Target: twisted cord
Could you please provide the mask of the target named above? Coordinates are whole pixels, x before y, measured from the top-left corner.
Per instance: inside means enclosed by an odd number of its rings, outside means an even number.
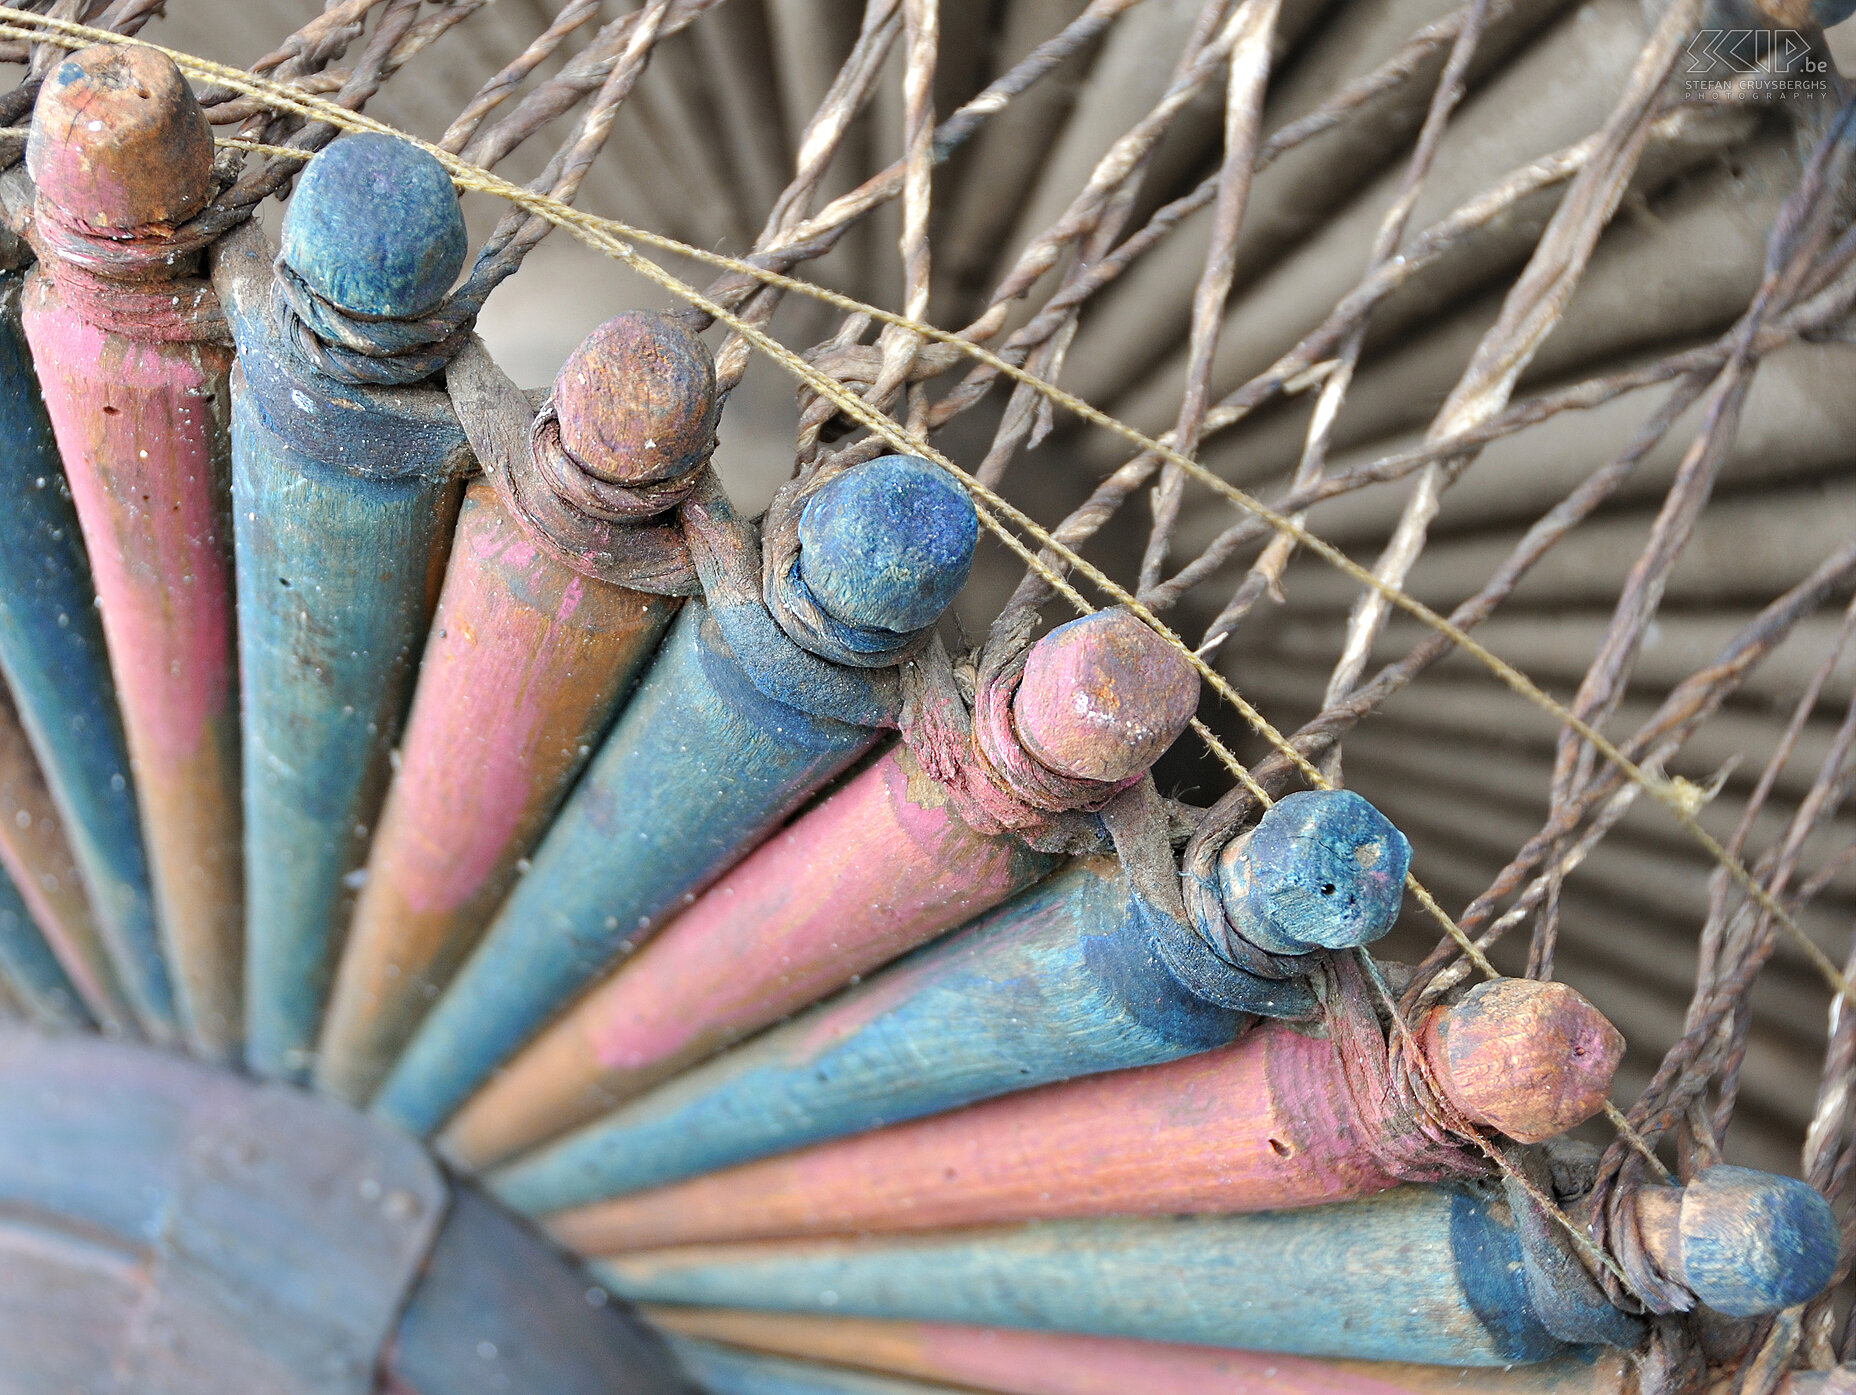
[[[1274,746],[1280,756],[1319,789],[1329,787],[1322,773],[1222,677],[1141,603],[1031,519],[910,432],[879,414],[757,328],[640,255],[623,238],[674,251],[887,323],[901,322],[898,316],[790,277],[610,220],[595,218],[476,170],[442,151],[426,148],[450,168],[459,186],[491,192],[538,212],[719,320],[815,390],[838,401],[842,412],[893,447],[929,458],[963,483],[976,498],[981,521],[1052,588],[1084,612],[1092,608],[1053,567],[999,522],[1001,515],[1029,534],[1055,560],[1083,575],[1186,653],[1198,673]],[[1492,670],[1508,686],[1585,737],[1630,780],[1650,793],[1796,941],[1835,990],[1856,1003],[1846,980],[1761,885],[1697,823],[1684,791],[1642,770],[1606,739],[1462,630],[1401,591],[1392,590],[1388,599]],[[1158,459],[1174,461],[1188,474],[1368,587],[1385,591],[1384,583],[1294,520],[1274,511],[1196,463],[983,348],[944,331],[911,324],[929,338],[947,343],[1089,421],[1129,440]],[[186,55],[169,53],[185,69],[207,74],[288,109],[332,120],[348,129],[391,130],[368,118]],[[1495,976],[1493,966],[1414,876],[1407,876],[1408,889],[1484,974]],[[1267,804],[1270,796],[1221,742],[1196,720],[1193,727],[1244,786],[1233,794]],[[1640,1153],[1655,1159],[1614,1106],[1606,1114]],[[45,25],[75,41],[98,37],[80,26]],[[12,14],[35,26],[0,26],[6,32],[39,34],[37,17]]]
[[[274,262],[274,284],[284,342],[288,350],[319,372],[338,381],[356,385],[397,386],[419,382],[440,371],[467,342],[481,305],[455,295],[424,316],[408,319],[364,315],[344,309],[315,292],[281,256]]]
[[[836,617],[813,597],[800,572],[799,522],[806,502],[821,488],[856,463],[848,457],[789,481],[776,492],[761,527],[763,603],[784,632],[806,650],[839,665],[867,669],[892,668],[926,646],[933,628],[904,632],[853,624]]]
[[[564,563],[584,575],[650,595],[687,596],[702,590],[676,507],[712,479],[707,454],[686,473],[650,484],[626,486],[602,480],[564,447],[552,398],[531,416],[522,402],[487,400],[483,389],[486,373],[500,377],[479,341],[472,339],[449,372],[447,385],[454,405],[501,500],[539,542]],[[516,390],[503,379],[508,396]]]
[[[1023,745],[1013,717],[1012,702],[1022,680],[1030,639],[1029,624],[989,643],[982,651],[968,699],[938,638],[903,666],[902,737],[925,770],[945,788],[955,813],[972,828],[986,834],[1013,833],[1033,847],[1052,852],[1093,852],[1102,849],[1102,824],[1089,816],[1146,778],[1139,774],[1113,783],[1065,775],[1043,764]]]
[[[127,236],[104,236],[42,200],[36,204],[27,233],[41,266],[59,291],[86,319],[132,338],[157,342],[231,342],[229,328],[209,282],[186,273],[199,250],[212,240],[191,223],[173,230],[157,227],[136,230]]]
[[[1505,686],[1571,728],[1670,813],[1683,830],[1779,925],[1832,990],[1856,1005],[1856,990],[1781,904],[1698,823],[1688,791],[1629,760],[1611,741],[1447,618],[1385,582],[1292,518],[1272,509],[1201,465],[975,343],[796,278],[610,219],[598,218],[495,177],[441,150],[419,143],[444,163],[460,187],[498,195],[545,217],[589,245],[616,258],[730,328],[812,388],[839,400],[840,411],[899,450],[927,457],[963,483],[978,501],[981,522],[1056,592],[1085,612],[1092,608],[1055,568],[999,522],[1002,517],[1029,534],[1042,550],[1128,608],[1186,654],[1203,679],[1316,788],[1328,787],[1323,774],[1217,672],[1142,604],[1063,542],[905,428],[878,414],[747,321],[636,252],[634,242],[686,256],[884,323],[896,323],[959,350],[1089,422],[1131,442],[1156,460],[1176,462],[1192,478],[1378,593],[1490,670]],[[162,48],[184,70],[339,128],[404,134],[336,104],[189,55]],[[120,39],[100,31],[1,7],[0,36],[55,40],[70,46]],[[1420,884],[1408,878],[1407,887],[1480,970],[1493,977],[1494,967]],[[1235,755],[1200,723],[1194,728],[1251,797],[1268,797]]]
[[[1616,1267],[1599,1274],[1599,1281],[1614,1304],[1623,1309],[1665,1316],[1692,1311],[1697,1301],[1692,1291],[1658,1267],[1643,1241],[1639,1215],[1639,1198],[1645,1182],[1643,1160],[1632,1156],[1615,1175],[1599,1177],[1585,1204],[1590,1214],[1589,1232],[1595,1243],[1614,1259]]]
[[[816,391],[838,401],[840,411],[895,449],[929,458],[963,483],[976,498],[981,522],[1061,595],[1085,612],[1092,608],[1059,573],[999,521],[1002,516],[1182,650],[1203,679],[1316,788],[1328,788],[1327,779],[1220,674],[1123,588],[990,488],[964,472],[917,435],[876,412],[759,329],[636,253],[628,241],[674,250],[887,324],[902,317],[811,284],[624,224],[559,206],[547,213],[581,240],[619,259],[724,323]],[[1489,669],[1510,689],[1573,729],[1674,816],[1679,825],[1782,927],[1832,989],[1856,1004],[1856,992],[1784,908],[1697,821],[1687,791],[1631,762],[1609,739],[1560,704],[1524,674],[1428,606],[1386,584],[1328,542],[1193,461],[980,346],[929,326],[918,326],[925,336],[955,346],[1003,375],[1028,384],[1079,417],[1123,437],[1160,459],[1172,461],[1226,500],[1250,512],[1358,582],[1373,589]],[[1407,888],[1483,973],[1494,977],[1492,965],[1421,885],[1408,877]],[[477,188],[541,209],[549,202],[449,159],[460,187]],[[1253,797],[1264,793],[1229,749],[1200,724],[1194,727]]]
[[[598,477],[570,452],[562,442],[558,411],[552,394],[540,406],[530,428],[530,454],[534,471],[559,500],[582,513],[607,522],[633,522],[660,516],[677,507],[697,489],[708,466],[707,456],[689,469],[660,481],[621,484]]]
[[[1402,1181],[1427,1183],[1486,1174],[1492,1169],[1472,1141],[1476,1131],[1446,1099],[1408,1049],[1409,1036],[1383,1029],[1360,962],[1352,955],[1323,955],[1312,978],[1327,1032],[1339,1058],[1352,1102],[1368,1125],[1359,1141],[1385,1173]]]
[[[1692,823],[1692,810],[1681,807],[1667,798],[1663,798],[1663,792],[1659,791],[1657,782],[1645,778],[1643,772],[1632,767],[1626,765],[1619,766],[1629,778],[1641,786],[1640,787],[1650,790],[1660,801],[1670,805],[1671,808],[1676,808],[1682,822],[1686,824]],[[1847,985],[1842,979],[1842,975],[1838,975],[1832,979],[1833,984],[1840,993],[1848,993]],[[1770,896],[1761,896],[1759,893],[1761,888],[1754,887],[1749,889],[1755,900],[1759,900],[1763,903],[1770,900]],[[1727,866],[1730,875],[1735,874],[1735,868],[1728,865],[1726,858],[1720,855],[1720,850],[1715,849],[1717,860],[1722,861],[1723,866]],[[1782,912],[1776,912],[1777,920],[1791,930],[1795,930],[1795,927],[1791,926],[1788,920]],[[1739,876],[1736,876],[1736,880],[1740,880],[1745,874],[1744,866],[1738,869]],[[1575,725],[1574,730],[1581,730],[1581,734],[1584,734],[1579,725]],[[1675,794],[1680,794],[1680,790],[1673,790],[1668,793]],[[1601,752],[1609,755],[1610,753],[1601,747]],[[1474,648],[1468,651],[1474,653]],[[1049,400],[1056,400],[1054,396]],[[1444,633],[1441,629],[1439,632]],[[1089,574],[1085,571],[1085,575]],[[1467,648],[1469,646],[1461,646]],[[1041,389],[1035,389],[1041,391]]]
[[[766,605],[760,538],[754,526],[738,516],[713,475],[705,472],[701,486],[681,507],[679,518],[706,602],[730,649],[755,687],[774,700],[810,714],[868,727],[895,727],[901,702],[896,669],[840,664],[801,643]]]
[[[1181,885],[1188,925],[1217,959],[1261,977],[1282,980],[1304,976],[1306,963],[1293,957],[1274,955],[1250,943],[1230,920],[1218,887],[1216,864],[1228,845],[1249,834],[1245,827],[1260,803],[1242,786],[1205,813],[1182,858]]]
[[[921,648],[926,641],[927,631],[903,633],[845,623],[817,601],[800,572],[796,528],[790,541],[783,535],[767,554],[774,567],[763,584],[763,598],[767,608],[787,634],[811,652],[839,664],[861,668],[891,668]]]

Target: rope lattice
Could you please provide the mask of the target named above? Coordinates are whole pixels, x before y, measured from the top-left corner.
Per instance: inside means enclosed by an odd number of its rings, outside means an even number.
[[[1003,646],[1053,597],[1087,613],[1094,597],[1127,608],[1177,649],[1269,754],[1249,764],[1235,750],[1235,724],[1196,719],[1193,730],[1237,785],[1203,820],[1234,828],[1295,786],[1336,786],[1344,737],[1449,654],[1464,654],[1559,728],[1545,818],[1457,917],[1414,875],[1407,888],[1444,935],[1398,1002],[1366,964],[1411,1060],[1410,1020],[1469,974],[1500,975],[1490,954],[1516,925],[1531,924],[1526,973],[1553,975],[1568,878],[1646,793],[1712,864],[1698,979],[1680,1037],[1630,1110],[1607,1109],[1619,1139],[1600,1165],[1599,1192],[1670,1174],[1656,1150],[1668,1138],[1683,1176],[1718,1158],[1748,1047],[1751,987],[1783,937],[1841,1001],[1856,1005],[1848,975],[1801,926],[1800,914],[1856,857],[1856,846],[1805,862],[1850,788],[1856,708],[1842,722],[1776,842],[1754,855],[1754,833],[1856,627],[1854,604],[1812,674],[1730,835],[1717,839],[1699,817],[1727,777],[1705,785],[1661,772],[1808,615],[1851,590],[1856,546],[1843,546],[1763,609],[1626,736],[1610,736],[1665,594],[1728,460],[1761,362],[1797,343],[1843,339],[1856,293],[1850,94],[1840,79],[1774,113],[1804,155],[1774,218],[1751,303],[1721,332],[1641,353],[1624,367],[1517,397],[1647,168],[1747,114],[1746,94],[1690,96],[1674,78],[1704,14],[1703,0],[1664,6],[1598,130],[1472,191],[1432,196],[1443,151],[1518,6],[1474,0],[1420,28],[1383,60],[1270,129],[1272,84],[1300,35],[1288,0],[1206,0],[1178,33],[1177,61],[1152,100],[1089,167],[1078,191],[978,295],[964,291],[960,255],[941,251],[937,172],[1055,71],[1096,51],[1138,0],[1094,0],[946,117],[938,117],[943,18],[933,0],[873,0],[795,145],[793,172],[743,255],[570,206],[650,64],[720,0],[652,0],[594,30],[550,79],[532,77],[600,17],[597,0],[569,0],[540,35],[482,86],[429,150],[463,191],[492,195],[510,206],[445,310],[447,332],[466,329],[487,296],[554,227],[623,264],[728,336],[716,359],[723,393],[736,389],[754,352],[777,364],[800,389],[799,469],[830,471],[893,449],[930,459],[968,489],[983,525],[1024,568],[988,640]],[[247,216],[339,131],[398,133],[360,109],[395,74],[487,0],[344,0],[244,71],[169,51],[220,126],[228,181],[197,224],[209,236]],[[1417,93],[1409,151],[1358,275],[1315,328],[1235,385],[1225,359],[1255,177],[1395,95]],[[1530,209],[1546,206],[1542,229],[1419,443],[1337,464],[1338,426],[1388,313]],[[1616,500],[1688,415],[1700,418],[1572,698],[1564,702],[1474,634],[1579,526]],[[1666,394],[1626,443],[1545,511],[1447,614],[1411,587],[1447,495],[1489,448],[1655,387]],[[1112,414],[1059,385],[1092,308],[1192,225],[1206,236],[1186,305],[1186,343],[1164,413]],[[1299,550],[1358,588],[1316,715],[1292,731],[1272,723],[1223,667],[1263,600],[1284,595]],[[157,4],[0,6],[0,56],[27,59],[34,75],[7,99],[9,121],[23,117],[52,47],[134,38]],[[1006,475],[1045,439],[1083,426],[1105,467],[1065,518],[1046,525],[1007,495]],[[1840,1000],[1805,1162],[1813,1184],[1839,1198],[1855,1151],[1846,1085],[1852,1020]],[[885,215],[896,204],[901,310],[795,274]],[[1268,502],[1205,459],[1314,394],[1289,478]],[[1311,509],[1409,482],[1379,557],[1366,566],[1308,525]],[[1217,167],[1184,194],[1158,203],[1142,191],[1185,127],[1209,107],[1218,111]],[[1753,1363],[1769,1387],[1797,1349],[1826,1362],[1835,1351],[1824,1306],[1760,1338],[1782,1345]],[[894,117],[901,154],[853,188],[825,197],[866,127]],[[1642,1287],[1487,1140],[1475,1140],[1629,1296]],[[801,354],[769,328],[790,297],[841,317],[828,342]],[[526,188],[493,173],[498,164],[577,108],[570,132]],[[964,469],[934,438],[985,402],[998,416],[977,466]],[[1185,555],[1192,490],[1227,509],[1230,520]],[[1110,559],[1116,524],[1150,487],[1151,515],[1139,546]],[[1424,636],[1400,657],[1373,666],[1395,616],[1416,620]],[[640,247],[717,272],[699,289]],[[928,322],[942,302],[970,316],[953,331]],[[334,67],[366,35],[352,67]],[[900,103],[883,116],[886,82]]]

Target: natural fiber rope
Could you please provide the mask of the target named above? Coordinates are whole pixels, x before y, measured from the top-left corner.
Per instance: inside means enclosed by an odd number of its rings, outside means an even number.
[[[1592,1238],[1590,1233],[1510,1163],[1504,1152],[1469,1121],[1458,1116],[1451,1121],[1451,1129],[1478,1147],[1505,1176],[1513,1179],[1523,1191],[1570,1235],[1580,1251],[1627,1289],[1630,1285],[1618,1261]],[[1365,950],[1356,950],[1355,957],[1387,1013],[1408,1070],[1415,1073],[1427,1091],[1441,1101],[1443,1090],[1379,969]],[[1606,1115],[1666,1182],[1673,1179],[1617,1108],[1606,1100]]]

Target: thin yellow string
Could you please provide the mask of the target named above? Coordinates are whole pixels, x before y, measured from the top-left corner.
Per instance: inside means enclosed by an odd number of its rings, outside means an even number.
[[[956,335],[796,279],[612,220],[589,215],[548,196],[521,188],[372,118],[285,85],[143,40],[0,6],[0,33],[24,39],[48,39],[73,47],[95,43],[132,43],[158,50],[184,70],[298,115],[351,131],[371,131],[407,140],[442,162],[460,188],[502,198],[560,227],[721,322],[888,444],[931,461],[954,476],[975,496],[981,521],[1033,569],[1084,611],[1092,608],[992,515],[1001,513],[1180,649],[1204,679],[1317,788],[1330,787],[1318,770],[1196,653],[1135,598],[1004,499],[921,440],[780,344],[630,247],[628,239],[727,269],[955,347],[1084,419],[1177,466],[1239,508],[1245,509],[1432,629],[1489,668],[1506,686],[1575,732],[1668,811],[1717,864],[1785,930],[1832,989],[1856,1007],[1856,995],[1839,969],[1745,866],[1698,824],[1685,788],[1642,770],[1603,735],[1443,616],[1379,578],[1328,543],[1183,455],[1092,406]],[[1408,876],[1414,895],[1485,975],[1500,975],[1429,893]],[[1215,738],[1212,747],[1235,772],[1243,767]]]

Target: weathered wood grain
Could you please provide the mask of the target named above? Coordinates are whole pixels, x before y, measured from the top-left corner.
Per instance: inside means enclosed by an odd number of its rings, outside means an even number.
[[[234,373],[234,498],[238,516],[241,675],[245,696],[248,1065],[264,1075],[305,1080],[338,949],[352,910],[355,882],[390,774],[388,756],[402,721],[427,620],[426,583],[433,558],[446,549],[456,501],[455,486],[442,478],[358,481],[297,452],[266,428],[255,406],[240,399],[241,375]]]
[[[689,606],[489,932],[397,1064],[374,1104],[385,1116],[422,1135],[442,1125],[493,1070],[527,1042],[586,982],[653,933],[878,740],[876,727],[826,714],[828,695],[807,688],[783,701],[756,686],[756,664],[800,660],[803,673],[862,692],[870,668],[828,665],[774,622],[757,596]],[[933,620],[964,579],[978,528],[970,499],[924,461],[887,457],[836,476],[808,498],[798,519],[800,545],[791,584],[808,595],[846,649],[878,656]],[[737,655],[724,633],[753,637],[761,652]]]
[[[680,1365],[710,1395],[959,1395],[944,1386],[800,1360],[794,1360],[686,1338],[673,1338],[670,1346]]]
[[[417,1134],[432,1131],[499,1064],[523,1044],[571,994],[667,916],[874,742],[876,731],[801,712],[762,695],[736,666],[702,603],[691,602],[675,624],[647,675],[533,857],[533,863],[452,985],[422,1024],[377,1097],[376,1109]]]
[[[176,1033],[173,992],[162,954],[123,729],[81,531],[20,324],[21,275],[0,274],[0,470],[7,480],[9,505],[0,515],[0,666],[62,824],[108,962],[95,966],[83,991],[99,1021],[133,1026],[157,1041],[172,1040]],[[127,1011],[108,1002],[119,990]]]
[[[739,1348],[1009,1395],[1266,1395],[1287,1391],[1316,1395],[1625,1395],[1634,1376],[1624,1354],[1603,1350],[1507,1368],[1465,1368],[1316,1359],[1154,1341],[947,1324],[721,1309],[652,1307],[644,1313],[660,1329]]]
[[[476,1171],[572,1128],[1012,896],[1046,875],[1059,861],[1009,836],[977,834],[952,811],[942,788],[924,773],[907,747],[897,746],[759,848],[617,969],[613,976],[488,1081],[452,1121],[438,1141],[443,1153]]]
[[[550,1212],[1052,1081],[1173,1059],[1229,1044],[1254,1018],[1195,997],[1176,981],[1160,959],[1144,921],[1131,910],[1129,885],[1116,859],[1081,859],[958,933],[928,946],[861,985],[676,1079],[491,1176],[490,1188],[519,1210]]]
[[[22,989],[38,985],[32,995],[40,1012],[74,1024],[91,1021],[114,1034],[136,1034],[135,1019],[124,998],[57,810],[27,740],[27,735],[5,692],[0,690],[0,864],[8,880],[21,919],[11,925],[15,958],[10,962]]]
[[[491,918],[649,656],[677,603],[581,576],[533,542],[487,484],[474,484],[466,494],[400,751],[400,764],[380,818],[320,1047],[318,1083],[348,1098],[365,1099]]]
[[[175,326],[170,337],[136,337],[143,324],[115,329],[107,291],[73,303],[42,262],[28,277],[22,318],[90,557],[139,800],[162,931],[186,1039],[201,1056],[230,1061],[241,1039],[241,883],[236,670],[226,422],[231,351]],[[204,120],[171,61],[153,51],[91,49],[61,63],[40,95],[27,160],[40,187],[38,208],[100,230],[139,228],[183,219],[205,201],[212,146]],[[172,316],[210,304],[210,288],[175,279]],[[193,259],[181,256],[164,274],[184,278]]]
[[[1829,1204],[1816,1190],[1796,1179],[1736,1166],[1717,1165],[1700,1172],[1684,1187],[1646,1187],[1638,1196],[1638,1223],[1644,1246],[1662,1272],[1689,1289],[1702,1304],[1733,1317],[1765,1316],[1810,1301],[1825,1289],[1836,1272],[1841,1245],[1839,1224]]]
[[[1377,809],[1354,792],[1343,790],[1299,791],[1276,802],[1254,828],[1227,843],[1218,860],[1219,894],[1232,928],[1252,946],[1278,954],[1304,954],[1318,948],[1341,949],[1372,942],[1390,930],[1401,901],[1411,853],[1409,842]]]
[[[614,583],[512,503],[511,476],[531,450],[532,406],[475,341],[452,362],[446,376],[478,458],[495,483],[474,485],[466,496],[391,786],[320,1040],[316,1079],[320,1087],[359,1103],[371,1096],[438,993],[476,943],[650,657],[680,601]],[[641,404],[606,389],[637,366],[638,353],[609,344],[608,325],[581,344],[555,381],[555,403],[580,423],[582,406],[626,448],[644,417],[671,428],[688,415],[709,421],[713,383],[670,402],[658,395]],[[598,456],[581,464],[623,480],[664,464],[656,450]],[[605,451],[596,428],[582,449]]]
[[[871,1240],[791,1241],[662,1250],[604,1260],[593,1268],[615,1290],[636,1300],[918,1320],[1148,1339],[1296,1354],[1481,1367],[1545,1360],[1566,1350],[1534,1317],[1517,1238],[1505,1211],[1477,1193],[1452,1187],[1410,1187],[1338,1206],[1247,1216],[1047,1223]]]
[[[477,1170],[582,1122],[1000,903],[1058,865],[1010,829],[984,834],[971,829],[907,747],[898,745],[736,867],[486,1085],[455,1119],[440,1144],[460,1164]],[[1033,645],[1012,703],[1016,729],[1046,768],[1112,785],[1144,771],[1177,738],[1197,706],[1197,676],[1130,614],[1111,610],[1059,627]],[[909,624],[943,597],[915,598],[912,613],[891,604],[885,626]]]
[[[241,916],[236,671],[223,407],[232,355],[213,344],[139,343],[88,323],[36,272],[27,289],[25,321],[93,564],[102,619],[122,707],[163,934],[186,1035],[194,1049],[217,1060],[231,1057],[238,1041]]]
[[[0,975],[15,998],[37,1022],[46,1027],[79,1030],[93,1025],[85,1003],[35,922],[11,875],[0,873]]]
[[[440,387],[360,387],[327,376],[286,346],[267,239],[249,225],[217,250],[214,278],[238,342],[239,361],[232,378],[232,448],[244,774],[246,917],[246,1063],[261,1075],[307,1081],[312,1051],[363,861],[390,774],[389,754],[400,735],[429,614],[429,582],[448,552],[468,446]],[[437,162],[404,141],[388,140],[388,156],[357,172],[344,162],[354,144],[340,140],[313,160],[285,218],[286,260],[308,240],[322,250],[312,266],[317,280],[340,289],[340,309],[401,318],[428,308],[392,276],[408,262],[446,289],[462,263],[463,229],[457,201]],[[398,260],[368,251],[390,231]]]
[[[1059,1217],[1245,1212],[1303,1207],[1355,1198],[1406,1182],[1481,1175],[1487,1162],[1475,1148],[1428,1143],[1416,1120],[1402,1112],[1389,1089],[1386,1045],[1375,1020],[1331,1015],[1323,1035],[1266,1022],[1234,1044],[1169,1063],[1079,1079],[774,1157],[553,1216],[548,1228],[564,1245],[594,1255],[641,1248],[804,1235],[910,1231]],[[1577,1095],[1581,1119],[1600,1110],[1623,1043],[1589,1004],[1566,1002],[1559,986],[1529,982],[1506,1001],[1507,1016],[1542,1025],[1532,999],[1554,1000],[1562,1018],[1540,1031],[1509,1096],[1486,1096],[1496,1115],[1512,1113],[1544,1090],[1563,1100]],[[1475,1026],[1493,1014],[1474,994],[1468,1003],[1433,1012],[1437,1019]],[[1430,1034],[1429,1067],[1448,1089],[1458,1067]],[[1568,1035],[1605,1039],[1587,1047],[1592,1065],[1565,1049]]]

